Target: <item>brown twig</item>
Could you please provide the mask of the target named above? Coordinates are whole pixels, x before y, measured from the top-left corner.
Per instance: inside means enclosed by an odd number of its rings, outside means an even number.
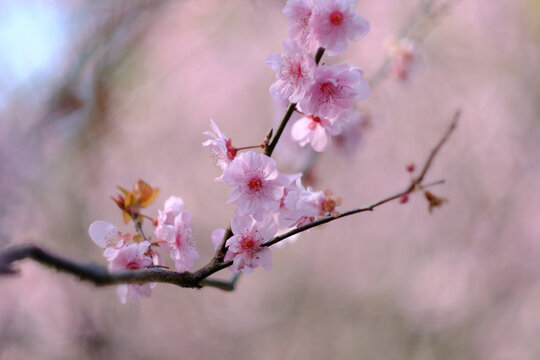
[[[74,275],[85,281],[89,281],[99,286],[129,283],[141,284],[151,282],[167,283],[187,288],[213,287],[223,290],[230,291],[234,290],[238,276],[233,277],[230,281],[211,279],[207,277],[217,272],[232,265],[232,261],[225,262],[216,255],[209,263],[197,271],[180,273],[157,267],[150,268],[143,270],[129,270],[110,273],[105,267],[99,265],[80,263],[53,253],[38,246],[30,244],[9,247],[0,252],[0,275],[6,275],[18,273],[12,266],[16,262],[25,259],[31,259],[39,263],[57,270]],[[396,194],[387,197],[366,206],[347,211],[335,216],[329,215],[275,237],[262,246],[271,246],[289,237],[315,227],[344,217],[362,212],[372,211],[377,207],[411,193],[418,189],[423,189],[428,186],[441,183],[439,181],[429,184],[422,183],[437,154],[455,129],[461,112],[457,110],[449,127],[441,139],[431,151],[419,175],[411,180],[411,184],[404,190]],[[222,244],[224,248],[228,233],[226,233]]]
[[[448,139],[457,126],[457,123],[461,115],[461,111],[459,108],[454,114],[453,118],[449,127],[443,136],[437,144],[433,149],[430,154],[419,175],[412,181],[410,188],[413,189],[423,181],[425,176],[431,165],[435,157],[440,150],[440,149]]]
[[[407,189],[395,194],[363,207],[358,208],[349,210],[344,212],[337,215],[328,215],[320,218],[310,223],[294,229],[281,235],[275,237],[271,240],[261,246],[271,246],[292,236],[320,225],[348,216],[362,212],[373,211],[377,207],[394,200],[398,199],[404,195],[412,193],[416,188],[411,189],[409,186]],[[440,184],[442,181],[438,181],[434,184]],[[421,187],[424,188],[429,186],[427,185]]]
[[[131,216],[134,223],[135,228],[137,232],[141,237],[143,241],[148,241],[148,240],[143,231],[142,226],[142,222],[138,215],[139,214],[136,214]]]

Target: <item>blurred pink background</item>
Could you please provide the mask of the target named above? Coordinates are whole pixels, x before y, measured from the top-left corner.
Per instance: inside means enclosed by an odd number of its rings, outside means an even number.
[[[404,167],[412,162],[421,165],[459,107],[464,112],[457,130],[441,152],[428,175],[428,181],[446,179],[446,183],[431,190],[450,201],[429,215],[424,197],[416,193],[405,206],[397,202],[311,230],[283,249],[274,249],[273,269],[241,277],[236,292],[228,293],[209,288],[193,290],[158,284],[151,298],[122,306],[113,287],[99,288],[27,261],[18,264],[20,276],[0,279],[0,359],[319,359],[466,359],[507,360],[540,358],[540,150],[540,0],[455,0],[438,16],[422,16],[428,3],[436,11],[444,1],[359,0],[357,11],[371,22],[371,32],[338,57],[322,59],[328,63],[344,62],[362,67],[369,79],[385,59],[384,39],[408,29],[419,45],[419,59],[408,82],[384,78],[358,107],[371,115],[359,149],[348,157],[333,149],[320,155],[312,173],[316,190],[329,188],[343,198],[342,210],[364,205],[406,188],[410,178]],[[107,262],[87,234],[89,223],[99,219],[113,222],[123,231],[132,231],[108,196],[116,194],[115,185],[130,187],[139,177],[162,190],[157,202],[145,212],[153,217],[169,195],[180,195],[193,216],[201,267],[212,256],[211,231],[227,225],[235,207],[225,204],[230,190],[213,179],[221,174],[201,144],[212,117],[237,146],[258,144],[281,115],[268,92],[275,74],[263,61],[270,52],[281,52],[281,41],[287,38],[287,23],[281,12],[285,1],[67,1],[2,0],[0,10],[0,247],[32,241],[81,261]],[[279,143],[276,158],[282,171],[293,171],[303,161]],[[228,279],[227,269],[218,275]]]

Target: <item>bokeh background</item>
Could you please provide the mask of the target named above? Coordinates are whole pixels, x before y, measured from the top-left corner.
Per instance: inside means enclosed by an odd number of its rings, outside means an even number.
[[[399,359],[449,359],[522,360],[540,358],[540,122],[540,0],[377,0],[359,0],[358,11],[371,22],[371,32],[337,58],[323,58],[326,63],[346,62],[361,67],[374,83],[372,95],[358,106],[364,117],[359,145],[347,153],[336,147],[318,156],[308,179],[315,189],[331,189],[343,198],[342,210],[364,205],[406,188],[409,182],[406,164],[421,165],[459,107],[464,112],[457,130],[439,155],[427,178],[447,182],[431,190],[449,201],[430,215],[424,196],[415,193],[406,204],[394,203],[314,229],[286,247],[274,250],[273,270],[241,277],[236,291],[229,293],[210,288],[191,290],[158,284],[151,298],[122,306],[113,287],[100,289],[27,261],[19,264],[20,276],[0,279],[0,359]],[[110,199],[117,184],[129,188],[139,177],[162,190],[157,202],[145,211],[153,217],[168,195],[180,195],[193,215],[201,266],[212,256],[211,231],[226,226],[235,208],[225,204],[230,190],[213,180],[220,173],[201,144],[212,117],[237,146],[257,144],[282,114],[267,91],[275,75],[263,62],[268,53],[281,51],[281,41],[287,38],[287,23],[281,12],[285,1],[247,0],[158,1],[0,0],[0,247],[32,241],[81,261],[107,262],[87,234],[88,225],[99,218],[116,224],[123,231],[131,231]],[[384,44],[386,37],[407,34],[418,42],[419,55],[407,82],[377,72],[386,59]],[[286,140],[278,145],[276,157],[281,171],[296,171],[312,158],[308,152],[296,152]],[[226,280],[230,275],[227,270],[218,275]]]

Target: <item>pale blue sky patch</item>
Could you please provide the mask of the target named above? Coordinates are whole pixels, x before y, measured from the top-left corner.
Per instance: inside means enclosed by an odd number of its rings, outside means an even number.
[[[48,73],[55,70],[63,56],[62,49],[66,39],[66,21],[60,7],[52,1],[44,0],[0,0],[0,106],[14,89],[26,83],[33,78],[38,75],[47,77]]]

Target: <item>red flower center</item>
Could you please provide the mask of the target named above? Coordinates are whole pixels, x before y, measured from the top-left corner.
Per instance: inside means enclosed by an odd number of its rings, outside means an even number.
[[[300,62],[291,63],[288,69],[289,76],[297,80],[303,78],[303,72],[302,65]]]
[[[260,191],[263,185],[262,181],[258,178],[253,178],[249,181],[248,185],[250,189],[254,191]]]
[[[126,268],[130,270],[135,270],[139,269],[139,265],[135,262],[128,262],[130,263],[126,264]]]
[[[226,142],[227,156],[230,161],[231,161],[235,158],[237,151],[238,150],[234,147],[233,147],[230,139],[227,139]]]
[[[253,239],[251,238],[244,238],[242,243],[241,245],[243,250],[251,250],[255,247],[255,243]]]
[[[334,25],[340,25],[343,21],[344,17],[342,13],[339,11],[335,11],[331,13],[330,18],[330,22]]]
[[[334,84],[331,82],[326,82],[321,85],[321,92],[325,93],[323,94],[328,94],[333,92],[335,88]]]
[[[311,121],[308,126],[308,129],[312,131],[317,127],[317,124],[321,123],[321,119],[319,117],[315,116],[310,116]]]

